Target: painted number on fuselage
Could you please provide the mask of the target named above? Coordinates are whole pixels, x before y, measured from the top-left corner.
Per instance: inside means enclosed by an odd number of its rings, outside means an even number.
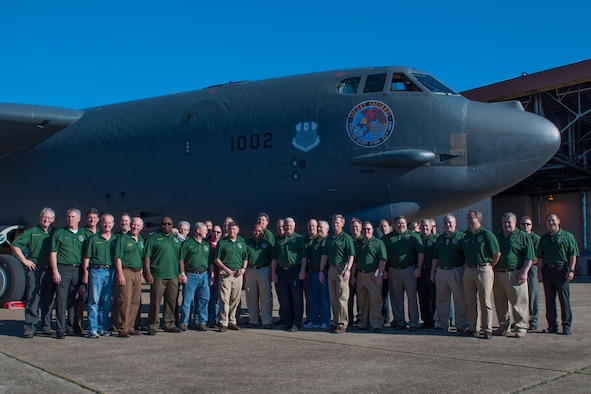
[[[273,147],[273,133],[265,133],[261,135],[257,134],[251,134],[250,136],[242,135],[236,136],[231,136],[231,152],[238,151],[253,150],[264,149]]]

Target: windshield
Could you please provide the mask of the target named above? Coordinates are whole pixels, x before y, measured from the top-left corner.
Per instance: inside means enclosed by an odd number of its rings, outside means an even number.
[[[412,75],[429,90],[434,93],[451,94],[456,95],[454,94],[458,94],[452,90],[436,79],[430,75],[424,74],[413,73]]]

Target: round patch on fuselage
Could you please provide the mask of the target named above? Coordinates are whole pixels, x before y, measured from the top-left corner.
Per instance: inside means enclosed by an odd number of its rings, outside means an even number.
[[[359,104],[351,110],[348,117],[346,126],[349,137],[358,145],[364,147],[374,147],[382,144],[389,138],[393,130],[395,121],[392,111],[387,105],[379,101],[373,100],[369,100]]]

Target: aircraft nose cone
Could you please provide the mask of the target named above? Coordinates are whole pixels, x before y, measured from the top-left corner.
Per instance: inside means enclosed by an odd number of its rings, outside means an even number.
[[[514,183],[530,175],[547,162],[556,152],[560,145],[560,134],[555,125],[543,117],[524,111],[520,103],[516,102],[498,103],[489,104],[476,102],[470,102],[467,107],[466,119],[467,139],[467,154],[469,166],[482,164],[507,166],[507,171],[512,172],[512,177],[517,179]]]

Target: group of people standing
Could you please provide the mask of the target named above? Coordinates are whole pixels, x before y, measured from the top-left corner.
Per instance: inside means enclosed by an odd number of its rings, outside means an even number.
[[[55,212],[49,208],[43,208],[38,225],[24,231],[12,244],[13,253],[22,262],[28,277],[24,337],[33,338],[37,321],[42,320],[44,334],[52,335],[51,319],[55,293],[56,338],[82,334],[83,299],[87,296],[88,326],[86,337],[111,336],[111,326],[124,338],[140,334],[141,322],[140,315],[142,275],[150,289],[147,335],[156,335],[161,325],[160,312],[161,304],[164,332],[178,333],[188,330],[193,319],[195,329],[202,331],[215,327],[221,332],[239,330],[240,300],[244,288],[249,314],[248,328],[273,328],[272,305],[272,282],[279,301],[279,321],[285,330],[319,329],[341,334],[354,328],[380,333],[387,321],[393,329],[415,331],[420,328],[488,339],[495,335],[525,336],[528,330],[537,330],[537,281],[543,282],[546,300],[547,332],[558,333],[556,295],[561,303],[562,333],[568,335],[573,320],[569,300],[569,282],[573,279],[578,249],[573,236],[560,228],[560,220],[554,213],[546,217],[548,232],[541,238],[532,232],[532,218],[523,216],[517,229],[517,216],[509,211],[502,216],[502,232],[495,234],[481,226],[482,213],[472,210],[467,214],[467,231],[458,231],[454,214],[443,216],[443,234],[436,234],[434,219],[422,219],[416,232],[410,230],[404,217],[380,221],[378,237],[371,222],[354,218],[350,219],[350,234],[345,232],[345,217],[335,214],[330,222],[309,218],[305,236],[295,233],[296,222],[290,217],[277,221],[277,234],[268,229],[269,215],[261,213],[247,238],[241,237],[239,225],[227,217],[222,227],[209,221],[196,222],[191,235],[189,222],[180,221],[175,228],[171,217],[163,217],[159,229],[143,239],[143,219],[125,214],[120,217],[120,232],[113,234],[114,216],[91,209],[86,213],[87,227],[78,228],[82,213],[77,209],[67,210],[67,227],[53,231]],[[494,332],[492,325],[493,301],[500,327]],[[388,301],[394,314],[390,320]]]

